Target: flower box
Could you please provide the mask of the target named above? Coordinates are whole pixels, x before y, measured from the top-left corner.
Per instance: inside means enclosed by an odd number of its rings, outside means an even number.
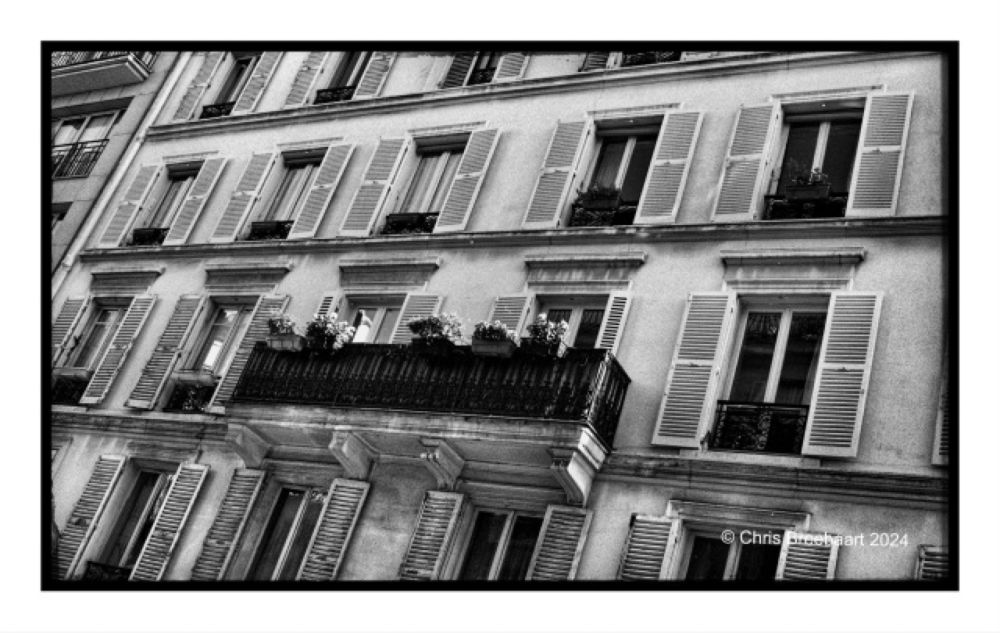
[[[442,337],[434,337],[430,338],[418,337],[411,338],[411,345],[416,352],[430,356],[445,357],[452,355],[455,351],[455,344],[452,340]]]
[[[473,338],[471,344],[472,352],[477,355],[486,357],[507,358],[511,357],[517,346],[515,342],[509,339],[503,340],[484,340]]]
[[[300,351],[304,349],[306,344],[305,338],[300,335],[292,333],[293,334],[271,334],[266,337],[267,343],[270,348],[277,351]]]
[[[554,343],[535,341],[529,338],[523,338],[519,349],[523,351],[526,355],[538,357],[562,357],[568,348],[562,340]]]
[[[793,185],[786,185],[785,192],[786,199],[791,200],[820,200],[829,198],[830,192],[830,184],[807,184],[803,185],[799,184]]]

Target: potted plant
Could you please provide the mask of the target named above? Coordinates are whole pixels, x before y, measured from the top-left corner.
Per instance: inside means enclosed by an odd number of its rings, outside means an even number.
[[[337,313],[328,313],[323,315],[317,314],[306,324],[305,341],[309,348],[315,351],[323,351],[336,352],[352,340],[356,329],[345,321],[337,321]]]
[[[787,185],[785,189],[785,195],[787,200],[823,200],[829,198],[830,191],[829,176],[821,171],[819,168],[815,168],[810,172],[806,172],[792,179],[792,183]]]
[[[301,351],[305,346],[305,339],[297,331],[297,327],[294,321],[286,314],[283,313],[272,316],[268,321],[269,333],[267,337],[268,346],[272,349],[278,351]]]
[[[553,322],[549,321],[546,314],[540,314],[533,323],[528,326],[528,336],[523,338],[520,348],[531,355],[542,356],[561,357],[566,351],[564,340],[569,327],[566,321]]]
[[[411,339],[413,347],[419,351],[435,355],[449,355],[454,349],[455,343],[462,339],[461,322],[458,316],[452,313],[441,313],[412,319],[407,322],[407,326],[415,336]]]
[[[491,357],[508,358],[512,355],[517,346],[517,338],[516,333],[499,320],[490,323],[483,321],[476,324],[472,337],[472,350],[474,354]]]
[[[595,184],[579,195],[575,204],[581,207],[592,211],[611,210],[617,209],[621,203],[621,193],[619,189],[612,187],[607,187]]]

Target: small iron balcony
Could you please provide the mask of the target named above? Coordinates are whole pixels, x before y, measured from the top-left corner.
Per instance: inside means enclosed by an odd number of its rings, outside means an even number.
[[[52,165],[53,169],[52,177],[56,179],[88,177],[108,143],[107,139],[60,145],[52,146]]]
[[[349,86],[344,86],[317,90],[314,104],[319,104],[344,101],[348,101],[353,97],[356,87],[354,84]]]
[[[211,104],[203,106],[200,119],[207,119],[228,116],[232,111],[236,103],[234,100],[233,102],[229,102],[216,104]]]
[[[148,65],[152,58],[154,53],[150,51],[60,51],[51,53],[51,68],[57,68],[90,62],[117,58],[132,55],[139,61]]]
[[[654,52],[629,52],[623,53],[622,57],[621,66],[624,67],[644,65],[677,61],[681,58],[682,51],[656,51]]]
[[[731,450],[794,454],[800,454],[809,407],[805,405],[784,405],[780,404],[718,401],[716,422],[709,438],[709,449]]]

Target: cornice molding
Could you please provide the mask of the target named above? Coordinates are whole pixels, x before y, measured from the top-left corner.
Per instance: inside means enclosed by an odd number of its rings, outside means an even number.
[[[732,250],[721,250],[720,255],[726,266],[800,265],[824,265],[857,264],[865,259],[865,250],[862,246],[855,247],[833,247],[821,249],[778,248],[764,249]]]
[[[226,440],[227,424],[225,420],[212,416],[200,414],[186,414],[122,412],[90,412],[83,407],[54,405],[51,408],[51,428],[53,432],[74,433],[102,433],[138,439],[161,439],[194,446],[204,442],[222,442]]]

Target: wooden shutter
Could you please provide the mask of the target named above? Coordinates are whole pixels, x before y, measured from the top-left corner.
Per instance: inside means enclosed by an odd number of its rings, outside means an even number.
[[[940,546],[920,545],[918,551],[918,556],[915,574],[916,580],[946,580],[949,576],[949,564],[948,549]]]
[[[868,95],[858,149],[852,174],[852,181],[846,216],[894,215],[896,209],[899,185],[913,99],[912,93],[880,93]]]
[[[148,165],[140,167],[126,191],[123,198],[114,211],[97,245],[102,248],[114,248],[121,244],[134,219],[146,200],[154,184],[161,169],[161,165]]]
[[[882,293],[838,291],[832,293],[820,355],[815,389],[812,396],[805,432],[803,454],[832,457],[856,457],[871,367],[882,297]]]
[[[165,245],[178,245],[186,243],[192,229],[215,187],[227,161],[227,158],[210,158],[203,163],[167,234],[163,243]]]
[[[693,448],[700,447],[701,432],[714,408],[714,400],[735,312],[736,294],[723,292],[690,293],[670,368],[652,444]]]
[[[379,214],[393,183],[403,157],[406,153],[409,144],[406,138],[391,138],[380,140],[366,168],[362,184],[356,192],[342,225],[340,234],[344,236],[368,236],[375,220]]]
[[[252,154],[238,182],[234,191],[217,224],[209,241],[215,243],[233,241],[260,193],[261,189],[276,155],[272,152]]]
[[[156,299],[155,295],[139,295],[132,300],[96,370],[80,400],[80,404],[97,404],[103,400],[126,358],[129,351],[147,319]]]
[[[306,238],[313,237],[334,194],[354,150],[354,144],[340,144],[329,147],[319,167],[316,175],[303,203],[289,234],[289,238]]]
[[[166,381],[179,357],[194,325],[204,306],[205,301],[204,297],[195,295],[186,295],[179,298],[175,306],[174,311],[160,337],[157,345],[142,371],[137,383],[127,401],[125,406],[142,409],[151,409],[155,407]]]
[[[319,316],[323,316],[329,313],[337,314],[340,308],[339,293],[333,292],[328,292],[323,295],[317,308],[316,314]]]
[[[524,228],[553,228],[558,226],[561,214],[566,205],[566,200],[586,141],[590,134],[592,126],[588,121],[558,122],[552,137],[535,186],[530,203],[523,222]]]
[[[582,551],[592,518],[592,511],[575,507],[550,505],[547,509],[541,530],[527,571],[526,580],[572,580],[575,576]]]
[[[470,136],[455,176],[453,180],[434,229],[434,233],[461,231],[465,229],[472,209],[475,203],[498,142],[500,134],[497,129],[474,131]]]
[[[678,533],[678,520],[659,516],[632,514],[629,532],[622,555],[617,577],[620,580],[641,580],[654,581],[666,579],[668,552],[672,552]]]
[[[950,442],[950,428],[949,419],[950,415],[949,404],[949,389],[947,359],[947,353],[944,369],[942,373],[939,395],[939,405],[937,415],[932,453],[932,465],[945,465],[949,464]]]
[[[388,72],[396,56],[396,52],[384,52],[374,51],[367,66],[358,83],[354,93],[354,99],[372,98],[379,96],[387,77]]]
[[[300,65],[284,104],[285,108],[306,105],[312,92],[312,88],[315,80],[329,56],[329,52],[309,52],[305,60]]]
[[[173,117],[173,121],[181,121],[190,119],[195,111],[225,55],[225,52],[206,52],[199,68],[191,82],[187,88]]]
[[[499,59],[493,82],[511,81],[519,79],[523,77],[526,66],[528,55],[520,52],[506,52]]]
[[[586,72],[596,70],[603,70],[607,68],[610,52],[587,52],[585,55],[584,60],[580,68],[580,72]]]
[[[636,217],[636,224],[653,224],[668,223],[675,220],[682,198],[696,142],[700,132],[703,116],[701,112],[679,112],[665,115],[645,182]]]
[[[445,77],[440,84],[440,89],[464,86],[473,62],[476,56],[475,52],[461,52],[454,55],[451,64]]]
[[[442,299],[439,295],[420,293],[408,293],[404,301],[393,337],[391,342],[399,344],[408,343],[413,336],[406,323],[413,319],[429,316],[439,311]]]
[[[427,491],[400,570],[400,580],[438,580],[445,554],[453,536],[456,524],[461,511],[464,495],[457,493],[434,491]]]
[[[52,326],[51,333],[52,355],[52,362],[55,366],[64,354],[72,348],[74,337],[83,320],[83,315],[86,314],[89,303],[89,297],[72,297],[65,300]]]
[[[773,137],[780,128],[781,109],[778,103],[743,107],[739,111],[727,153],[713,216],[714,221],[742,221],[754,219],[761,205],[767,172],[770,162],[769,151]]]
[[[105,508],[109,497],[121,473],[127,457],[115,455],[102,455],[98,459],[79,499],[73,509],[58,542],[57,563],[58,577],[66,579],[71,577]]]
[[[605,310],[603,320],[597,338],[597,348],[610,350],[613,354],[617,354],[621,337],[624,330],[631,303],[631,292],[612,292],[609,297]]]
[[[236,114],[251,112],[255,109],[276,68],[283,52],[263,52],[243,90],[237,99],[231,113]]]
[[[487,322],[491,323],[499,321],[520,336],[526,325],[527,318],[531,303],[532,295],[526,294],[519,294],[515,295],[499,296],[494,300]]]
[[[158,581],[162,579],[174,549],[209,470],[209,466],[198,464],[182,464],[176,471],[165,498],[154,521],[149,535],[141,550],[131,573],[130,580],[147,581]]]
[[[319,581],[328,581],[336,578],[338,571],[369,490],[370,484],[366,482],[343,479],[336,479],[331,486],[318,522],[312,536],[296,580]]]
[[[839,543],[831,535],[800,533],[788,530],[784,534],[775,580],[822,581],[834,579]]]
[[[235,547],[245,527],[250,512],[263,484],[265,473],[261,471],[245,469],[235,469],[226,492],[212,525],[205,538],[201,551],[192,571],[191,581],[213,581],[222,579],[230,563]]]

